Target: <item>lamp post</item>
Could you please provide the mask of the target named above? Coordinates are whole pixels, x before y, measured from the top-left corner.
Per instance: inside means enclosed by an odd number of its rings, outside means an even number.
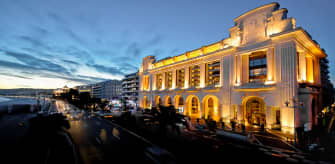
[[[294,96],[293,98],[286,101],[285,103],[286,107],[291,108],[293,108],[294,112],[293,110],[293,114],[294,120],[293,119],[294,125],[294,143],[296,146],[296,128],[295,130],[296,126],[295,128],[296,124],[296,118],[295,114],[296,112],[296,108],[298,109],[300,109],[296,107],[300,106],[298,105],[303,106],[303,102],[300,102],[296,99],[298,98]],[[292,100],[293,104],[293,106],[289,106],[290,102],[289,100]]]

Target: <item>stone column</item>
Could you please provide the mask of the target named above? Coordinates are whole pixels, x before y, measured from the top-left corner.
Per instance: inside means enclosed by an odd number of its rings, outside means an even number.
[[[220,60],[220,87],[224,86],[223,85],[223,69],[224,71],[223,66],[223,57],[221,57]]]
[[[221,86],[222,92],[223,93],[220,99],[221,100],[223,105],[221,111],[222,109],[222,117],[228,120],[232,117],[232,114],[231,109],[233,108],[231,102],[231,88],[234,83],[234,80],[236,79],[233,78],[235,73],[233,72],[234,70],[234,63],[233,65],[234,60],[234,56],[232,55],[230,56],[224,56],[222,59],[222,75],[223,77],[221,78],[222,84]]]
[[[307,72],[306,70],[307,74],[307,81],[311,83],[314,83],[314,61],[313,56],[309,55],[306,57]]]
[[[184,76],[185,80],[184,88],[189,88],[189,67],[187,66],[185,66],[185,78]]]
[[[267,52],[266,58],[267,60],[267,81],[275,81],[274,68],[275,68],[274,55],[273,48],[269,48]]]
[[[242,66],[240,65],[242,65],[241,61],[241,57],[242,56],[239,55],[235,56],[235,60],[234,58],[235,62],[234,61],[235,65],[234,68],[235,72],[234,70],[235,74],[235,81],[234,83],[238,85],[242,84],[241,83],[241,72]]]
[[[315,84],[321,84],[320,73],[320,61],[318,57],[314,56],[314,78]]]
[[[157,79],[156,74],[152,74],[152,80],[153,78],[152,86],[152,90],[156,90],[157,89],[156,86]]]
[[[241,74],[242,78],[241,80],[243,85],[243,83],[248,83],[249,81],[249,55],[243,55],[242,57],[241,55],[242,63],[241,61],[242,65],[241,66],[242,70]]]
[[[206,73],[206,67],[205,63],[201,63],[200,66],[200,87],[203,88],[205,87]]]
[[[307,80],[306,69],[306,57],[305,52],[300,52],[299,55],[299,64],[298,62],[299,66],[299,81],[305,81]]]
[[[164,71],[162,74],[162,89],[164,90],[166,87],[166,74]]]
[[[175,89],[176,87],[176,69],[172,70],[172,89]]]
[[[293,98],[297,98],[297,66],[296,57],[297,59],[296,50],[296,45],[294,41],[290,41],[276,46],[276,54],[278,54],[280,58],[281,75],[280,94],[280,102],[277,102],[280,104],[281,108],[281,123],[283,128],[281,129],[284,131],[288,131],[292,133],[294,132],[294,127],[296,127],[295,122],[296,118],[293,117],[299,117],[294,113],[296,109],[292,108],[293,104]],[[289,106],[285,106],[285,102],[290,102]]]

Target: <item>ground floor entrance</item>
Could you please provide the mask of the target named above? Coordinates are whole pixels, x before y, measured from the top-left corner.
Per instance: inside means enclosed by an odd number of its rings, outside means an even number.
[[[266,111],[265,104],[264,100],[258,97],[249,97],[244,100],[243,99],[242,107],[244,108],[243,113],[243,119],[246,125],[250,125],[261,126],[265,126],[266,122],[266,118],[265,111]]]

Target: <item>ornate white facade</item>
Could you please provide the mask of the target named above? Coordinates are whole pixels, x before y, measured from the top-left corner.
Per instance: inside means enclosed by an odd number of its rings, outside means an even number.
[[[280,9],[278,3],[271,3],[249,11],[234,19],[235,26],[230,29],[230,37],[218,42],[164,60],[156,61],[154,56],[148,56],[144,58],[140,69],[140,87],[139,100],[141,108],[150,108],[158,104],[165,105],[173,105],[183,113],[194,118],[206,118],[210,117],[217,120],[229,121],[233,119],[248,125],[257,125],[264,124],[268,128],[276,128],[281,127],[281,131],[293,133],[294,127],[300,127],[314,124],[320,104],[319,88],[321,84],[320,79],[319,59],[327,56],[311,38],[308,33],[301,28],[295,28],[295,18],[287,18],[287,9]]]

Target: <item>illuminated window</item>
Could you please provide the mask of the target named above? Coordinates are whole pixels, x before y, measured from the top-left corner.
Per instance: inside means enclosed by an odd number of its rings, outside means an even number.
[[[192,111],[191,109],[192,114],[197,114],[198,112],[198,99],[194,97],[192,99]]]
[[[184,106],[183,108],[184,103],[183,99],[180,95],[178,102],[178,107],[179,113],[183,113],[184,111]]]
[[[172,71],[168,72],[165,72],[165,81],[166,87],[164,88],[172,88]]]
[[[207,63],[206,66],[206,86],[216,86],[220,84],[220,61],[214,61],[216,62]]]
[[[167,100],[167,106],[171,106],[172,104],[171,97],[168,97]]]
[[[257,53],[252,53],[249,57],[249,82],[264,82],[266,78],[267,73],[266,56],[265,52],[255,52]]]
[[[162,82],[163,78],[162,80],[162,74],[157,74],[156,77],[156,88],[158,89],[162,89]]]
[[[276,124],[280,124],[280,110],[277,110],[276,113]]]
[[[208,101],[208,117],[211,118],[213,117],[214,113],[213,114],[214,110],[214,103],[213,98],[209,98]]]
[[[185,83],[185,69],[180,69],[176,71],[176,79],[177,77],[176,81],[176,84],[177,88],[183,88]]]
[[[148,76],[144,76],[143,81],[143,89],[145,90],[149,90],[150,83],[149,80],[149,76],[147,75]]]
[[[199,87],[200,85],[200,66],[198,65],[194,66],[191,66],[189,71],[190,71],[189,75],[190,75],[189,81],[190,85],[190,87]]]

